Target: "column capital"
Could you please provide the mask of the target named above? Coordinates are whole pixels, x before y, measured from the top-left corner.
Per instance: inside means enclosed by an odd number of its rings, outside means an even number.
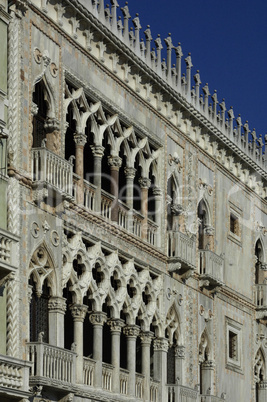
[[[103,157],[105,148],[103,146],[99,145],[91,145],[91,149],[94,157],[98,157],[101,158]]]
[[[74,320],[74,321],[78,321],[83,322],[88,309],[88,306],[76,304],[74,304],[70,306],[71,313]]]
[[[203,369],[214,370],[216,365],[215,366],[215,362],[212,360],[206,360],[208,361],[204,361],[201,365],[201,366]]]
[[[122,159],[118,156],[109,156],[108,159],[108,164],[111,168],[119,170],[120,166],[121,168],[122,163]]]
[[[142,345],[146,345],[150,346],[152,340],[154,336],[153,332],[149,331],[143,332],[143,330],[140,334],[141,343]]]
[[[107,323],[110,327],[110,331],[115,333],[116,332],[121,333],[121,329],[125,326],[125,322],[123,320],[119,319],[111,319],[107,321]]]
[[[259,389],[267,389],[267,381],[262,380],[262,382],[261,380],[258,384]]]
[[[127,179],[132,179],[132,181],[135,177],[136,173],[136,169],[133,167],[125,167],[124,170],[125,175]]]
[[[179,358],[180,359],[185,359],[185,346],[183,346],[177,345],[175,348],[175,357]]]
[[[76,144],[77,145],[82,146],[84,147],[87,142],[87,136],[85,134],[81,133],[76,133],[74,136],[74,140]]]
[[[169,346],[168,340],[165,338],[156,338],[154,341],[154,350],[162,351],[167,352],[168,352]]]
[[[153,187],[152,191],[154,196],[157,197],[161,197],[162,195],[162,190],[158,187]]]
[[[92,324],[95,325],[103,326],[106,321],[107,321],[107,317],[106,313],[102,312],[91,312],[89,316],[89,319]]]
[[[151,186],[151,182],[149,178],[141,177],[140,177],[138,181],[140,185],[141,188],[143,189],[147,189]]]
[[[48,302],[48,307],[49,311],[63,313],[65,313],[66,309],[66,299],[61,297],[51,297]]]
[[[136,338],[139,334],[140,332],[140,328],[138,326],[134,325],[128,325],[123,328],[123,333],[128,337]]]

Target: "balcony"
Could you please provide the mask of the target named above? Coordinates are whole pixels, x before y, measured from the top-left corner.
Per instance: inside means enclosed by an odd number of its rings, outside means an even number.
[[[169,272],[176,272],[180,275],[185,279],[190,276],[196,268],[196,241],[195,237],[190,237],[183,233],[179,231],[168,231],[168,246],[169,268]]]
[[[76,381],[76,375],[75,371],[76,365],[76,353],[72,351],[67,350],[40,342],[27,343],[28,351],[28,360],[32,363],[32,367],[30,371],[30,385],[46,385],[52,387],[71,391],[73,385]]]
[[[73,195],[73,166],[72,162],[67,161],[44,147],[40,148],[33,148],[31,152],[32,164],[32,173],[33,187],[36,191],[35,198],[38,199],[44,198],[48,196],[49,190],[53,196],[56,194],[61,194],[66,199],[71,199]]]
[[[210,290],[223,286],[224,282],[223,278],[224,272],[224,259],[220,256],[209,250],[199,250],[199,270],[201,282],[200,287],[204,287]]]
[[[23,398],[27,398],[31,395],[28,390],[29,384],[29,374],[30,366],[29,362],[25,362],[10,356],[0,355],[0,400],[3,401],[9,400],[9,398],[21,400]]]
[[[177,402],[184,401],[197,402],[198,400],[198,390],[183,386],[179,385],[167,385],[168,397],[168,402]]]
[[[256,306],[256,319],[263,319],[267,320],[267,284],[258,284],[254,286],[254,302]]]
[[[18,238],[10,233],[2,229],[0,229],[0,280],[2,279],[11,272],[13,272],[17,269],[18,263],[18,253],[17,249],[18,245]]]

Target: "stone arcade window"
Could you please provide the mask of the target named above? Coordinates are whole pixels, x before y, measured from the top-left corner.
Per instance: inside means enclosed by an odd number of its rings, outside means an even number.
[[[242,325],[239,323],[227,317],[226,318],[226,366],[227,368],[235,371],[242,372]]]

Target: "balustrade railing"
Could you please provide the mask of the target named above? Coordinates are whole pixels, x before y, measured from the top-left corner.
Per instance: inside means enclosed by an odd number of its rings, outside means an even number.
[[[94,360],[84,357],[83,360],[83,381],[84,385],[93,386],[94,384],[94,378],[95,362]]]
[[[258,284],[254,286],[254,302],[258,308],[263,308],[265,307],[267,310],[267,284]]]
[[[150,244],[155,245],[156,243],[156,234],[158,227],[155,222],[149,219],[148,218],[147,229],[147,240]]]
[[[110,220],[111,218],[111,212],[112,204],[114,200],[114,196],[113,196],[105,191],[103,189],[101,192],[101,215],[107,219]]]
[[[160,383],[158,381],[152,380],[150,382],[150,402],[158,402],[159,385]]]
[[[120,369],[120,393],[126,395],[127,395],[128,391],[128,385],[129,375],[129,371],[128,371],[124,369]]]
[[[95,196],[96,186],[95,186],[87,181],[85,179],[84,181],[84,206],[88,209],[93,211],[94,209]]]
[[[69,162],[45,148],[34,148],[31,153],[32,159],[32,178],[33,182],[45,182],[54,188],[70,196],[74,195],[73,194],[73,166],[71,162]]]
[[[103,389],[108,391],[112,391],[112,382],[113,366],[110,365],[106,363],[103,363],[102,366],[102,387]]]
[[[18,360],[18,359],[8,356],[0,355],[0,387],[8,388],[10,390],[14,390],[15,393],[19,390],[23,391],[27,391],[28,389],[29,365],[24,362]]]
[[[210,395],[201,395],[200,397],[200,401],[203,402],[225,402],[225,399],[221,397]]]
[[[190,237],[183,233],[179,231],[168,231],[168,256],[171,258],[176,258],[182,263],[190,267],[195,268],[196,264],[196,241],[195,237]]]
[[[168,395],[168,402],[178,402],[182,401],[191,402],[197,402],[198,400],[198,391],[194,389],[180,385],[167,385]]]
[[[139,237],[141,237],[141,228],[142,222],[144,218],[141,214],[134,210],[133,211],[133,234]]]
[[[18,263],[17,258],[18,253],[17,252],[18,243],[18,239],[10,233],[9,232],[2,229],[0,229],[0,278],[4,276],[17,266]]]
[[[199,273],[204,276],[211,278],[212,278],[218,281],[223,282],[223,269],[224,261],[223,257],[220,256],[209,250],[199,250]]]
[[[126,204],[119,200],[118,203],[118,225],[123,228],[126,229],[128,228],[128,223],[127,221],[129,209]]]
[[[144,398],[143,397],[144,381],[145,376],[141,374],[137,373],[136,372],[135,381],[135,396],[140,399]]]
[[[40,377],[44,377],[61,382],[71,383],[75,382],[75,371],[76,353],[74,352],[40,342],[36,342],[34,343],[28,343],[28,359],[32,364],[32,368],[30,373],[31,377],[37,376]]]

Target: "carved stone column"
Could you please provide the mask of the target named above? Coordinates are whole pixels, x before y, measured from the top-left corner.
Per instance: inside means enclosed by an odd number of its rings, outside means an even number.
[[[132,232],[133,230],[133,185],[136,172],[136,169],[132,167],[126,167],[124,170],[126,178],[126,203],[129,209],[128,213],[127,224],[127,229]]]
[[[119,184],[119,170],[121,166],[122,162],[121,158],[118,156],[110,156],[108,159],[108,163],[110,167],[111,175],[111,193],[114,197],[114,201],[112,206],[111,215],[111,220],[117,222],[118,222],[118,204]]]
[[[207,360],[209,361],[204,361],[201,365],[201,372],[202,382],[201,386],[202,390],[202,393],[206,395],[207,394],[214,395],[214,378],[215,362],[211,360]]]
[[[158,338],[154,340],[154,378],[155,380],[160,382],[159,391],[159,400],[166,401],[168,400],[167,391],[166,392],[167,374],[167,354],[169,347],[168,340],[164,338]]]
[[[82,383],[83,379],[83,324],[88,307],[84,305],[74,304],[70,307],[74,323],[74,341],[76,348],[77,355],[76,366],[76,379],[78,383]]]
[[[161,229],[160,231],[161,225],[161,217],[163,212],[162,209],[162,194],[161,189],[157,188],[159,187],[155,187],[153,188],[153,192],[155,199],[155,223],[156,223],[158,227],[156,235],[156,240],[155,245],[159,247],[161,243]]]
[[[49,318],[49,343],[52,345],[64,348],[64,317],[66,309],[66,299],[59,297],[51,297],[48,302]]]
[[[215,230],[214,230],[213,226],[209,225],[205,225],[204,228],[204,249],[211,250],[213,251],[214,249],[214,234]]]
[[[144,218],[142,222],[141,233],[141,237],[143,240],[147,240],[147,228],[148,208],[148,190],[151,184],[151,182],[148,178],[144,178],[140,177],[139,182],[141,189],[141,212],[144,217]]]
[[[105,313],[101,312],[92,312],[89,317],[90,321],[93,325],[93,358],[96,362],[95,367],[95,372],[94,379],[95,383],[94,386],[100,388],[102,385],[102,368],[103,346],[103,326],[106,321],[107,317]]]
[[[84,180],[83,182],[84,174],[84,147],[87,141],[87,138],[85,134],[80,133],[76,133],[74,137],[75,145],[76,143],[75,156],[75,170],[76,174],[80,177],[77,183],[76,198],[76,200],[78,204],[83,204],[84,202]]]
[[[127,338],[127,368],[129,372],[129,376],[128,393],[133,396],[135,395],[135,384],[136,362],[136,339],[140,331],[139,327],[134,325],[131,325],[124,327],[123,331]]]
[[[18,291],[18,284],[17,279],[15,273],[11,272],[8,276],[6,283],[6,329],[6,355],[14,357],[18,357],[18,348],[19,334],[18,330],[19,324],[19,319],[18,314],[19,316],[18,296],[19,292]]]
[[[184,381],[183,375],[184,377],[184,371],[183,367],[185,359],[185,347],[183,346],[176,346],[175,349],[175,378],[177,383],[183,385]]]
[[[144,380],[144,399],[145,401],[149,401],[150,395],[150,347],[152,339],[154,334],[152,332],[148,331],[149,332],[143,332],[140,334],[142,353],[142,373],[145,377]]]
[[[125,325],[123,320],[117,319],[112,319],[107,322],[110,327],[111,335],[111,363],[114,367],[113,372],[113,384],[112,386],[113,392],[119,393],[120,391],[120,342],[121,330],[124,326]]]
[[[94,183],[93,183],[96,187],[95,200],[95,204],[94,202],[96,212],[101,212],[101,176],[102,168],[101,166],[102,158],[104,154],[104,147],[100,145],[93,145],[91,147],[94,158],[94,173],[93,177]]]

